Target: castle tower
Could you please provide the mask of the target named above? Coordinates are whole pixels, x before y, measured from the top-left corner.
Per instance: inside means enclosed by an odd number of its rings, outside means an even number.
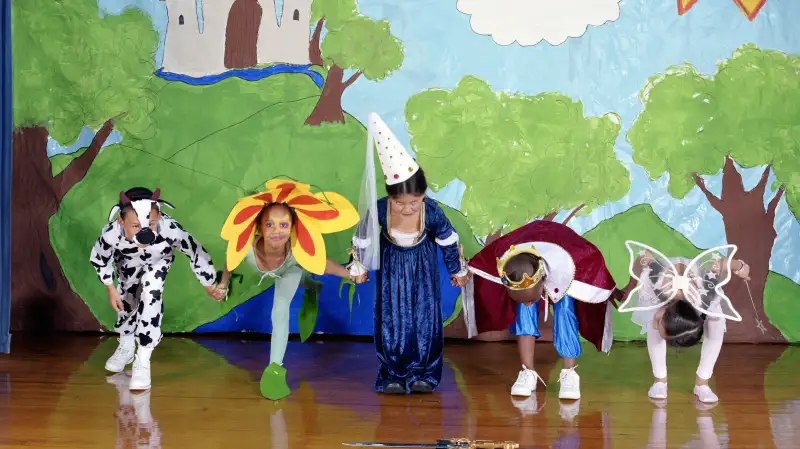
[[[166,4],[168,19],[164,47],[162,66],[164,71],[197,77],[220,73],[225,70],[223,62],[224,53],[225,29],[228,13],[233,0],[206,0],[202,2],[203,22],[203,33],[200,32],[199,19],[197,13],[197,0],[160,0]]]
[[[310,35],[311,0],[284,0],[280,26],[275,19],[268,21],[276,28],[267,28],[264,20],[262,20],[258,46],[260,64],[281,63],[305,65],[310,63],[308,48]],[[275,0],[261,0],[265,13],[271,6],[274,14],[275,8]]]

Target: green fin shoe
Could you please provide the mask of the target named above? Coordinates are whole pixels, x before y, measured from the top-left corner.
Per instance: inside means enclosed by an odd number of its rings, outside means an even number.
[[[283,367],[273,362],[264,370],[260,382],[260,393],[266,398],[275,401],[282,399],[290,395],[291,392],[286,381],[286,376],[287,370]]]

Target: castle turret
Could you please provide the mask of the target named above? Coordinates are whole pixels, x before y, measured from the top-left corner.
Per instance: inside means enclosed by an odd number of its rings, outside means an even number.
[[[262,21],[259,37],[258,50],[260,64],[279,63],[305,65],[310,63],[308,51],[308,46],[310,35],[311,0],[284,0],[280,25],[274,28],[270,27]],[[265,11],[271,7],[273,12],[275,11],[275,0],[260,0]],[[278,24],[273,19],[269,23]]]

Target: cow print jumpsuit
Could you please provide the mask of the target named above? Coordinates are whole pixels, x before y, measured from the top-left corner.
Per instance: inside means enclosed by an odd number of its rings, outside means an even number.
[[[123,311],[118,314],[115,329],[120,335],[135,335],[141,348],[155,348],[162,338],[161,326],[164,309],[162,299],[167,274],[175,258],[174,253],[176,249],[189,257],[192,271],[203,286],[213,286],[216,279],[216,271],[210,256],[206,251],[177,221],[162,212],[157,239],[153,243],[143,248],[124,237],[123,231],[117,220],[105,226],[101,235],[95,243],[91,252],[91,263],[94,267],[101,282],[106,286],[113,285],[113,276],[116,272],[118,279],[117,290],[123,302]]]

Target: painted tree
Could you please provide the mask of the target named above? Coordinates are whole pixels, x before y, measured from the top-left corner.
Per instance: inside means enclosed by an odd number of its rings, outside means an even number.
[[[588,213],[597,206],[622,198],[631,186],[628,172],[615,155],[613,148],[620,130],[620,118],[612,112],[601,117],[585,117],[582,104],[566,96],[555,93],[544,93],[534,96],[494,92],[486,82],[473,76],[465,76],[452,91],[431,89],[412,96],[407,102],[405,114],[412,146],[433,190],[438,190],[457,178],[467,185],[461,207],[476,235],[485,236],[506,228],[514,229],[537,217],[552,219],[561,209],[574,209],[565,222],[578,212]]]
[[[84,177],[114,128],[133,134],[145,131],[150,124],[148,115],[155,103],[147,87],[152,73],[152,54],[159,39],[148,17],[132,8],[121,15],[100,17],[96,0],[12,0],[14,101],[12,232],[12,328],[29,330],[38,326],[67,330],[99,330],[100,325],[80,298],[74,294],[60,267],[59,261],[51,246],[48,223],[71,188]],[[84,125],[97,131],[90,145],[61,171],[54,175],[47,152],[49,137],[65,144],[75,142]]]
[[[317,21],[309,46],[309,54],[312,64],[324,66],[328,71],[319,101],[305,122],[309,125],[319,125],[323,123],[344,123],[344,114],[341,104],[343,92],[361,76],[373,81],[380,81],[401,67],[404,57],[404,52],[401,42],[391,34],[388,21],[383,20],[379,21],[373,20],[358,13],[355,0],[315,0],[312,4],[312,18]],[[345,80],[345,70],[349,70],[353,73]],[[323,41],[322,37],[323,26],[327,32]]]
[[[634,149],[633,160],[646,169],[651,180],[669,174],[668,192],[675,198],[683,198],[695,187],[701,190],[711,205],[722,217],[728,242],[738,246],[736,257],[745,260],[751,267],[749,287],[735,276],[726,290],[743,319],[743,326],[728,326],[727,339],[747,341],[784,341],[782,334],[768,322],[764,332],[756,332],[756,315],[766,321],[763,303],[763,293],[769,269],[769,261],[776,234],[773,224],[777,207],[784,193],[791,212],[797,217],[800,208],[800,57],[746,45],[735,50],[731,58],[720,63],[713,77],[704,76],[688,64],[670,68],[664,73],[651,78],[639,96],[644,107],[626,137]],[[765,166],[760,180],[753,189],[746,191],[736,164],[746,168]],[[722,180],[721,196],[717,196],[706,187],[702,175],[716,175],[721,171]],[[777,190],[767,202],[764,198],[771,170],[775,174]]]

